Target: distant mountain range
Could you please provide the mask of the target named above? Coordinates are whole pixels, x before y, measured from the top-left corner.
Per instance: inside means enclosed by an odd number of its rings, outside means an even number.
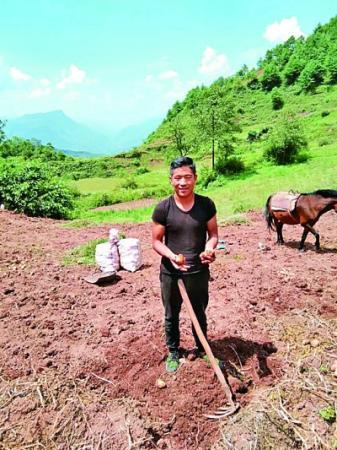
[[[35,139],[40,140],[43,144],[50,143],[57,149],[74,156],[80,156],[84,157],[102,155],[113,155],[130,149],[135,146],[140,145],[145,138],[159,125],[161,119],[155,119],[138,125],[134,125],[123,129],[110,136],[73,120],[61,111],[53,111],[45,113],[29,114],[16,118],[7,120],[5,131],[7,137],[17,136],[28,139]]]

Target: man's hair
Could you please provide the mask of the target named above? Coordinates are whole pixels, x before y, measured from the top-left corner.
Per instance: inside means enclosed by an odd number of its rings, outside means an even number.
[[[170,176],[172,176],[174,170],[178,168],[180,168],[186,166],[190,168],[194,175],[196,175],[196,167],[194,162],[192,158],[184,156],[183,157],[179,157],[174,160],[170,163]]]

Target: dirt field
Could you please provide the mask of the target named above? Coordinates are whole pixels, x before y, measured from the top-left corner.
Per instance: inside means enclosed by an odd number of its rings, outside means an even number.
[[[81,229],[64,228],[60,222],[0,211],[0,449],[120,449],[154,448],[183,449],[241,449],[332,448],[337,441],[336,422],[324,420],[318,411],[335,406],[337,378],[333,372],[337,358],[337,215],[331,212],[322,217],[317,227],[321,234],[322,252],[315,253],[310,236],[304,253],[296,250],[301,234],[300,227],[285,227],[285,247],[274,246],[275,235],[268,233],[260,213],[249,213],[249,224],[220,228],[220,237],[226,241],[226,250],[218,250],[216,262],[212,265],[211,298],[208,312],[210,345],[218,357],[225,361],[232,374],[229,380],[242,406],[238,414],[223,422],[211,422],[202,415],[214,410],[225,402],[224,394],[210,367],[200,359],[193,362],[185,360],[175,375],[166,374],[164,368],[165,349],[158,274],[159,260],[150,246],[150,224],[116,226],[128,237],[140,237],[143,253],[143,267],[135,273],[120,271],[116,283],[100,287],[86,283],[82,278],[95,270],[81,265],[64,267],[60,262],[67,250],[96,238],[107,237],[110,226]],[[193,347],[189,319],[183,310],[181,324],[183,348],[187,351]],[[160,377],[167,386],[160,390],[155,383]]]

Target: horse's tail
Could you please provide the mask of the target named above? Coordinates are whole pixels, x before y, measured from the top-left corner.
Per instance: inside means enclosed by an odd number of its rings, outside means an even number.
[[[275,231],[276,229],[275,220],[270,210],[270,206],[269,205],[272,195],[270,195],[267,200],[264,210],[264,216],[266,220],[268,228]]]

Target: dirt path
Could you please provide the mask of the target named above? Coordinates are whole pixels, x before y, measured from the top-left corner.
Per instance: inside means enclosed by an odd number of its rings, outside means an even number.
[[[224,403],[224,395],[210,368],[201,360],[183,363],[175,376],[165,374],[163,362],[165,353],[158,273],[159,257],[151,250],[149,224],[117,226],[128,237],[139,237],[142,244],[144,265],[137,273],[119,272],[120,278],[116,283],[102,287],[87,284],[81,279],[93,270],[83,266],[63,267],[60,261],[67,250],[93,239],[108,236],[109,226],[81,229],[63,228],[60,222],[32,218],[0,211],[0,324],[0,440],[6,448],[48,448],[123,449],[130,448],[210,449],[221,439],[219,424],[207,421],[203,415]],[[244,410],[251,402],[256,392],[276,385],[290,366],[283,356],[287,350],[282,333],[277,334],[273,325],[283,318],[291,323],[302,310],[326,320],[336,317],[337,259],[337,231],[335,214],[327,214],[319,223],[323,252],[315,253],[310,237],[306,253],[296,251],[301,232],[299,227],[285,228],[286,246],[274,246],[274,235],[269,235],[260,214],[251,213],[249,225],[228,226],[220,230],[220,237],[226,241],[227,251],[218,251],[217,259],[212,268],[211,297],[209,309],[209,337],[216,355],[230,363],[244,375],[244,383],[230,375],[230,381]],[[189,321],[183,311],[181,327],[183,348],[190,349],[193,345]],[[165,381],[167,387],[161,390],[155,386],[158,377]],[[234,448],[249,448],[238,442]]]

